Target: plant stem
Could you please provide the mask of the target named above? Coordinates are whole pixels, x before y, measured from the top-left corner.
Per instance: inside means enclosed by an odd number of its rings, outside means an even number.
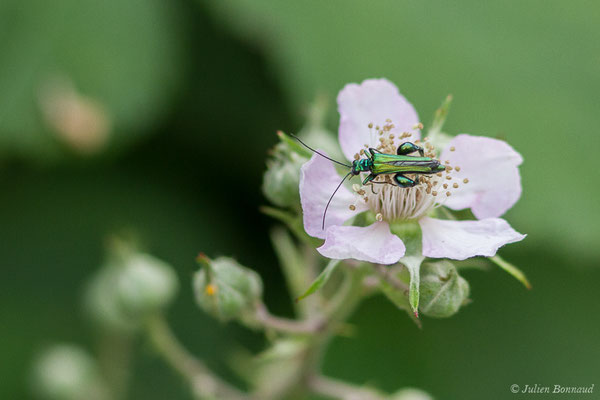
[[[264,327],[273,329],[284,333],[295,334],[313,334],[318,332],[324,328],[325,324],[324,320],[316,317],[312,319],[299,321],[275,316],[271,314],[263,303],[258,303],[256,310],[256,318]]]
[[[212,372],[199,360],[192,355],[181,345],[172,332],[162,315],[156,315],[148,318],[146,328],[150,339],[155,348],[165,360],[170,365],[186,379],[192,387],[193,392],[196,398],[200,399],[207,398],[214,398],[232,400],[243,400],[250,399],[250,397],[227,383]]]

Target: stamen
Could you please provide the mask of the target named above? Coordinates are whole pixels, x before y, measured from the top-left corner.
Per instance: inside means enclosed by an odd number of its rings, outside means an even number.
[[[459,184],[457,183],[453,183],[453,188],[458,188],[459,186]]]
[[[380,222],[383,221],[383,217],[381,213],[377,213],[375,219],[376,217],[376,220]]]
[[[468,178],[464,178],[466,179],[463,179],[463,183],[467,184],[469,182]]]
[[[450,148],[450,152],[451,150],[452,152],[456,150],[454,146],[451,146]]]
[[[355,211],[356,210],[356,206],[354,205],[349,205],[349,209],[352,211]]]

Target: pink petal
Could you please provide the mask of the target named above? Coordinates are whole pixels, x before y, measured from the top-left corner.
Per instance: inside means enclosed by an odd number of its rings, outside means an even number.
[[[423,255],[433,258],[447,258],[461,260],[476,256],[493,256],[501,246],[522,240],[526,236],[515,231],[505,220],[498,218],[491,218],[475,221],[462,221],[442,220],[425,217],[419,220],[421,226],[423,239],[422,244]]]
[[[319,238],[324,238],[328,227],[342,224],[348,219],[367,209],[367,205],[360,199],[342,185],[330,203],[325,220],[325,229],[322,229],[322,221],[327,202],[342,179],[335,170],[332,162],[314,153],[312,158],[302,166],[300,177],[300,194],[303,213],[304,228],[309,235]],[[350,204],[355,204],[356,211],[349,210]],[[325,154],[321,149],[321,153]]]
[[[334,259],[353,259],[381,264],[395,264],[405,253],[405,247],[401,239],[390,233],[388,222],[376,222],[371,225],[366,227],[344,226],[333,226],[327,230],[325,242],[322,246],[317,249],[323,256]]]
[[[412,127],[419,122],[418,115],[413,107],[399,92],[395,85],[385,79],[369,79],[360,84],[348,84],[340,92],[337,99],[340,116],[339,141],[345,156],[350,160],[367,144],[374,147],[378,144],[378,135],[374,127],[371,131],[368,127],[369,123],[381,126],[385,124],[386,119],[391,119],[395,127],[392,132],[396,133],[396,137],[404,132],[409,132],[413,134],[408,140],[414,141],[420,137],[420,132]]]
[[[460,172],[452,171],[451,175],[455,178],[450,182],[457,182],[460,186],[452,191],[452,195],[445,200],[444,205],[456,210],[470,208],[475,216],[479,219],[501,216],[516,203],[521,194],[521,185],[518,167],[523,161],[522,157],[506,142],[491,138],[461,134],[452,139],[441,155],[441,161],[449,160],[452,167],[460,166]],[[468,184],[463,183],[464,178],[468,178]],[[449,150],[454,147],[454,151]]]

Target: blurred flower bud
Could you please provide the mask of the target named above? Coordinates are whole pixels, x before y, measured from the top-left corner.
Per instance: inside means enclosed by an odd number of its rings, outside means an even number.
[[[73,400],[84,399],[99,400],[108,398],[106,390],[98,371],[95,360],[84,350],[74,345],[58,345],[47,350],[38,357],[34,364],[32,378],[33,390],[36,396],[41,399],[58,400]]]
[[[441,318],[451,316],[457,312],[461,306],[467,301],[469,294],[469,286],[466,280],[459,276],[456,269],[452,263],[448,261],[437,261],[439,262],[425,263],[421,266],[420,277],[420,311],[427,316]]]
[[[109,261],[92,279],[87,291],[87,308],[95,319],[108,328],[124,331],[134,330],[143,318],[164,308],[173,300],[178,288],[178,284],[175,272],[169,265],[147,254],[128,251],[111,257]]]
[[[266,198],[274,204],[281,207],[298,207],[300,203],[299,188],[299,175],[301,166],[309,159],[293,150],[288,142],[283,139],[272,150],[271,157],[267,162],[267,170],[264,175],[263,182],[263,192]]]
[[[390,400],[434,400],[431,396],[425,392],[419,389],[409,388],[405,388],[396,392],[390,396]]]
[[[222,257],[212,260],[202,254],[197,258],[202,268],[194,275],[193,285],[196,299],[200,307],[208,313],[224,321],[236,318],[247,324],[253,325],[256,306],[262,296],[262,282],[258,274],[252,270],[239,265],[236,261],[230,258]]]

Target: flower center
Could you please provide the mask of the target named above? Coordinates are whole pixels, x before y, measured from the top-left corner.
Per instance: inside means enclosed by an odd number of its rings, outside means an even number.
[[[451,195],[453,190],[469,182],[466,178],[460,184],[452,175],[452,170],[461,171],[459,166],[451,166],[449,161],[440,161],[447,167],[444,171],[431,174],[405,174],[406,177],[414,180],[418,178],[420,182],[413,187],[404,188],[397,185],[392,180],[393,174],[382,174],[373,179],[375,183],[362,186],[357,184],[353,185],[353,189],[362,199],[376,215],[376,220],[394,221],[416,219],[425,215],[436,207],[443,205],[444,200]],[[388,119],[381,127],[370,123],[371,137],[375,137],[378,142],[377,146],[365,144],[365,148],[374,147],[383,153],[390,154],[396,154],[397,147],[402,143],[410,141],[424,149],[424,157],[437,158],[437,151],[426,136],[423,141],[418,140],[411,141],[412,134],[407,132],[399,134],[395,133],[392,121]],[[364,155],[364,148],[354,156],[358,159]],[[423,129],[422,124],[418,124],[415,129]],[[349,209],[355,209],[355,205],[351,205]],[[455,151],[454,147],[450,147],[450,151]]]

